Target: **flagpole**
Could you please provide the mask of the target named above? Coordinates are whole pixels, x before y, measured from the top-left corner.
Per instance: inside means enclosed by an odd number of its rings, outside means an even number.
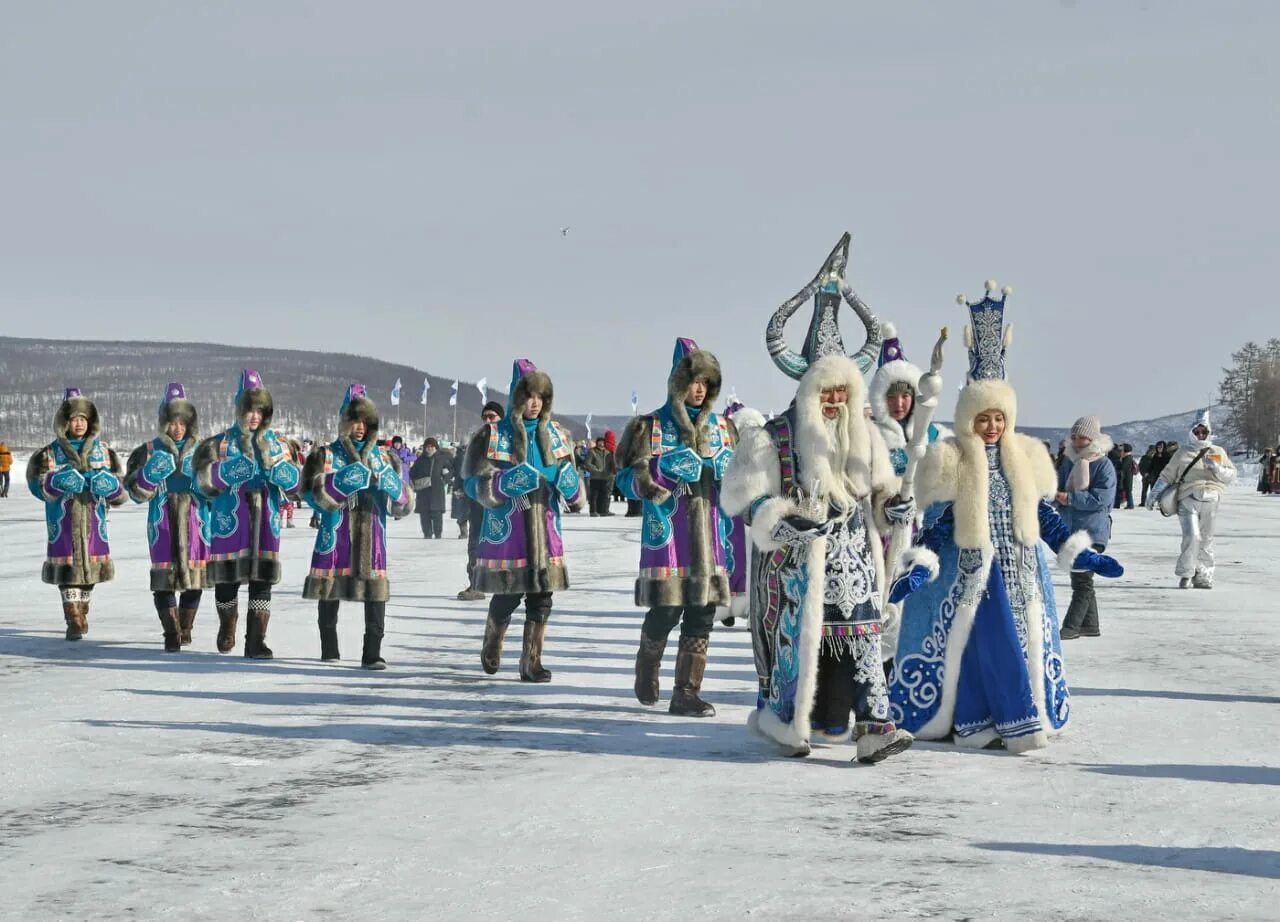
[[[456,446],[457,440],[457,404],[455,400],[453,410],[453,426],[452,441]]]

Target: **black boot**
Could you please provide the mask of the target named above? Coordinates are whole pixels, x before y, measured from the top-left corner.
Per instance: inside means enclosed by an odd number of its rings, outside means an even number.
[[[169,652],[179,652],[181,649],[177,608],[167,608],[158,612],[163,634],[164,651]]]
[[[270,610],[252,608],[252,601],[247,619],[244,655],[249,658],[269,660],[273,658],[273,651],[264,643],[270,618]]]
[[[319,606],[318,625],[320,640],[322,661],[335,661],[340,659],[337,630],[338,616],[338,607],[336,603],[330,602],[321,602]]]
[[[510,617],[499,621],[490,613],[486,621],[481,657],[481,662],[484,672],[491,675],[497,673],[500,667],[503,642],[510,623]]]
[[[1069,640],[1078,638],[1089,609],[1089,599],[1092,593],[1092,573],[1072,571],[1070,575],[1072,594],[1069,606],[1060,628],[1061,639]]]
[[[658,702],[660,693],[660,674],[662,658],[668,638],[654,638],[642,633],[635,664],[635,681],[634,690],[637,700],[644,705],[653,705]]]
[[[522,681],[541,683],[550,682],[552,675],[550,671],[542,667],[541,658],[546,630],[546,622],[533,622],[526,620],[524,625],[523,648],[520,663],[520,677]]]
[[[385,629],[385,603],[366,603],[365,616],[365,630],[362,657],[362,665],[364,669],[376,671],[385,670],[387,665],[380,652]]]
[[[1080,628],[1080,637],[1097,637],[1101,635],[1100,624],[1093,573],[1086,574],[1089,581],[1088,607]]]
[[[701,699],[699,695],[707,660],[708,639],[681,636],[675,670],[675,684],[669,707],[669,713],[679,716],[710,717],[716,714],[714,707]]]

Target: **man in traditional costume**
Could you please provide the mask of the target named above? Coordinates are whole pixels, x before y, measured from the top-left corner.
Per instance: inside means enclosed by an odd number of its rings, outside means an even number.
[[[208,502],[195,486],[193,459],[200,440],[197,409],[187,398],[182,383],[169,383],[159,409],[157,436],[134,449],[128,460],[125,485],[130,497],[137,503],[147,503],[147,533],[151,563],[150,586],[162,629],[164,650],[175,653],[193,640],[191,634],[204,589],[210,587],[207,570],[210,552],[210,519]]]
[[[381,670],[387,667],[381,651],[390,586],[387,576],[386,528],[388,517],[403,518],[413,510],[414,494],[404,475],[405,462],[396,450],[378,445],[379,413],[362,384],[350,385],[339,409],[338,439],[326,446],[314,448],[307,459],[302,479],[305,498],[321,515],[310,570],[303,587],[303,598],[318,600],[318,621],[322,662],[340,659],[337,628],[340,601],[362,602],[364,607],[364,632],[361,662],[364,669]]]
[[[523,598],[526,613],[520,671],[521,681],[550,682],[551,672],[541,665],[546,628],[555,592],[569,588],[561,526],[561,503],[576,512],[586,506],[585,490],[574,462],[572,436],[551,418],[553,389],[550,377],[525,358],[515,361],[507,417],[482,427],[473,438],[465,456],[466,493],[485,508],[476,555],[474,588],[481,593],[492,593],[480,659],[485,673],[494,674],[500,667],[502,646],[512,615]]]
[[[753,547],[751,582],[751,623],[760,694],[749,725],[793,755],[808,754],[811,738],[835,744],[857,736],[857,761],[873,763],[909,748],[913,737],[892,722],[880,651],[881,593],[885,571],[880,533],[894,522],[910,522],[915,507],[897,497],[898,481],[882,438],[863,416],[863,372],[875,358],[879,323],[842,280],[849,238],[845,235],[813,281],[781,308],[769,326],[770,350],[781,367],[800,382],[790,409],[758,429],[743,434],[724,483],[722,501],[727,512],[747,522]],[[803,354],[775,350],[774,331],[781,335],[780,322],[812,294],[816,311]],[[863,318],[869,342],[852,358],[846,356],[834,318],[842,295]]]
[[[689,338],[676,341],[666,403],[654,412],[633,418],[624,431],[617,450],[618,484],[625,498],[643,500],[639,575],[635,587],[635,604],[647,608],[635,664],[635,696],[644,705],[658,703],[661,660],[670,633],[678,623],[681,628],[670,714],[705,718],[715,714],[714,707],[699,697],[716,607],[731,604],[730,579],[725,555],[726,517],[720,507],[720,485],[735,446],[734,424],[711,410],[722,386],[719,361]]]

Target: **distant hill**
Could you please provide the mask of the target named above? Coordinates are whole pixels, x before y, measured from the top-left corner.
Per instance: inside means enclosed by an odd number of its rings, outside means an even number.
[[[364,384],[380,408],[384,434],[400,434],[416,445],[428,435],[453,436],[454,412],[448,404],[452,381],[417,368],[351,354],[232,346],[207,343],[178,343],[69,341],[0,337],[0,437],[13,448],[31,448],[49,441],[51,421],[66,386],[77,386],[98,405],[106,436],[113,445],[128,447],[153,435],[157,408],[166,383],[182,382],[201,413],[201,427],[207,435],[232,422],[234,389],[242,368],[259,370],[274,399],[276,429],[295,436],[323,439],[334,434],[337,410],[346,386],[354,381]],[[458,437],[463,438],[477,426],[482,403],[479,392],[472,382],[460,382],[457,415]],[[578,436],[586,434],[580,418],[557,416]],[[401,406],[390,406],[390,392],[398,377],[402,383]],[[420,400],[424,376],[431,384],[425,418]],[[506,391],[489,389],[488,398],[505,403]],[[592,421],[597,434],[604,431]]]
[[[1104,419],[1103,431],[1117,443],[1128,443],[1132,445],[1135,453],[1141,455],[1147,446],[1159,441],[1177,441],[1184,444],[1188,441],[1190,428],[1204,408],[1197,409],[1146,420],[1125,422],[1114,425],[1107,425]],[[1059,441],[1068,437],[1070,433],[1070,422],[1059,428],[1034,427],[1024,428],[1019,426],[1019,431],[1048,441],[1056,448]],[[1227,411],[1224,406],[1210,407],[1211,420],[1218,427],[1226,417]]]

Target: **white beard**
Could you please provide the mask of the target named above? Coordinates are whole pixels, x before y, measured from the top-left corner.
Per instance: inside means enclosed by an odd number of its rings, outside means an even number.
[[[851,434],[852,422],[850,404],[846,403],[822,404],[822,410],[835,409],[838,413],[834,419],[828,418],[824,412],[822,417],[827,438],[825,448],[831,470],[835,474],[833,483],[829,484],[825,499],[846,511],[856,505],[857,490],[846,473],[851,452]]]

